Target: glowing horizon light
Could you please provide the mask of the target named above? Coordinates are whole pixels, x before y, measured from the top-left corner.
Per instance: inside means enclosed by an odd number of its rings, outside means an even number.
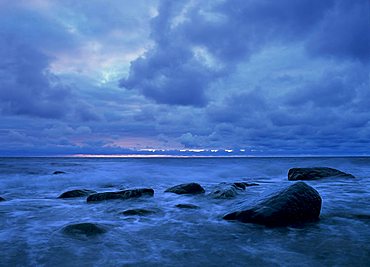
[[[231,149],[225,149],[224,151],[228,153],[232,153],[234,151]]]
[[[214,153],[220,151],[217,149],[211,149],[213,150],[209,150]]]
[[[72,154],[74,155],[69,155],[69,157],[80,158],[219,158],[230,157],[230,158],[237,157],[241,157],[237,155],[226,156],[222,155],[183,155],[163,154]],[[242,156],[245,157],[249,157],[247,156]]]
[[[154,149],[139,149],[139,151],[148,152],[155,152],[158,150]]]
[[[240,152],[245,152],[247,150],[243,149],[240,149]]]

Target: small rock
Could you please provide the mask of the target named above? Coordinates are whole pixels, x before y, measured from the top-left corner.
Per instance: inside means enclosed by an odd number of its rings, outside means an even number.
[[[62,230],[63,232],[64,233],[68,235],[78,235],[93,236],[105,233],[107,231],[104,228],[93,223],[76,223],[78,224],[73,224],[65,226]]]
[[[238,196],[238,191],[243,191],[245,190],[238,187],[233,184],[220,184],[217,189],[213,190],[210,194],[213,198],[218,199],[227,199],[234,198],[237,194]]]
[[[243,182],[236,182],[231,184],[229,183],[223,183],[219,184],[217,188],[209,194],[214,198],[219,199],[228,199],[236,197],[239,193],[240,192],[245,190],[247,186],[252,186],[257,185],[259,184],[251,184]]]
[[[143,196],[153,196],[154,194],[154,190],[149,188],[142,188],[138,189],[135,189],[125,190],[114,192],[105,192],[88,195],[87,202],[93,202],[109,200],[116,199],[120,199],[124,200],[132,198],[137,198]]]
[[[129,209],[131,210],[126,210],[122,212],[122,214],[128,216],[132,216],[136,215],[141,216],[147,215],[155,213],[155,211],[143,209]]]
[[[285,226],[299,223],[310,222],[318,220],[321,210],[322,200],[319,194],[315,189],[303,182],[297,182],[284,190],[264,200],[255,206],[245,210],[233,212],[228,214],[223,217],[226,220],[237,220],[246,223],[253,223],[260,224],[272,227],[281,226]]]
[[[2,197],[0,197],[0,201],[5,201],[7,200]]]
[[[61,194],[58,198],[70,198],[83,197],[87,196],[91,194],[97,193],[97,192],[93,190],[83,189],[75,189],[77,190],[73,190],[67,191]]]
[[[65,172],[63,171],[54,171],[53,174],[56,175],[61,174],[65,174]]]
[[[192,204],[178,204],[176,205],[175,206],[175,207],[183,209],[197,209],[200,207]]]
[[[291,168],[288,173],[288,180],[292,181],[301,180],[316,180],[328,177],[332,177],[351,178],[356,178],[351,174],[350,174],[340,171],[336,169],[325,167],[316,167],[312,168]]]
[[[182,184],[166,189],[165,192],[169,192],[177,194],[200,194],[205,192],[204,188],[200,185],[197,183],[188,183],[186,184]]]
[[[254,183],[238,182],[236,182],[232,184],[239,188],[244,189],[247,187],[253,186],[257,186],[260,184]]]

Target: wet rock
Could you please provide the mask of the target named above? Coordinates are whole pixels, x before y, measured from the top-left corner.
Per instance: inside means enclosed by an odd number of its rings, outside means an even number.
[[[213,198],[220,199],[228,199],[233,198],[238,195],[238,191],[244,191],[245,189],[245,188],[243,189],[234,185],[235,184],[222,184],[217,187],[217,189],[213,190],[210,194]]]
[[[65,172],[63,171],[54,171],[53,174],[56,175],[61,174],[65,174]]]
[[[97,192],[93,190],[83,189],[75,189],[77,190],[73,190],[67,191],[61,194],[58,198],[70,198],[83,197],[87,196],[91,194],[97,193]]]
[[[128,216],[136,216],[134,215],[142,216],[149,215],[155,213],[155,211],[144,209],[128,209],[130,210],[126,210],[122,212],[123,215]]]
[[[254,207],[245,210],[233,212],[228,214],[223,217],[226,220],[237,220],[246,223],[253,223],[260,224],[272,227],[292,225],[295,224],[314,221],[318,220],[321,210],[322,200],[319,194],[315,189],[303,182],[298,182],[274,195],[262,201]]]
[[[69,235],[75,236],[76,235],[95,236],[106,232],[106,229],[96,224],[92,223],[76,223],[78,224],[73,224],[65,226],[62,230],[63,233]]]
[[[107,200],[120,199],[124,200],[132,198],[137,198],[143,196],[153,196],[154,194],[154,190],[149,188],[141,188],[139,189],[135,189],[125,190],[114,192],[106,192],[93,194],[88,196],[87,201],[88,202],[92,202],[103,201]]]
[[[251,186],[257,185],[259,184],[240,182],[236,182],[231,184],[229,183],[222,183],[218,185],[216,189],[211,192],[210,194],[213,198],[220,199],[228,199],[236,197],[238,194],[246,189],[246,187]]]
[[[200,207],[192,204],[178,204],[176,205],[175,206],[175,207],[183,209],[197,209]]]
[[[288,180],[294,181],[297,180],[316,180],[328,177],[332,177],[351,178],[356,178],[351,174],[349,174],[338,170],[333,168],[323,167],[315,167],[311,168],[291,168],[288,173]]]
[[[200,194],[205,192],[204,188],[200,185],[197,183],[188,183],[186,184],[182,184],[166,189],[165,192],[169,192],[177,194]]]
[[[257,186],[260,184],[254,183],[239,182],[235,182],[234,184],[233,182],[233,185],[239,188],[244,189],[247,187],[253,186]]]
[[[0,197],[0,201],[5,201],[7,200],[2,197]]]

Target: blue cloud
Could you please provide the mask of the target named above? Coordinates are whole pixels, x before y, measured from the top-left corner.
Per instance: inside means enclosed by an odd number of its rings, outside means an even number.
[[[0,125],[1,154],[33,150],[39,153],[111,153],[130,152],[127,147],[152,148],[176,148],[245,149],[251,153],[344,153],[353,149],[360,153],[366,152],[370,130],[370,111],[368,100],[370,96],[369,59],[369,2],[364,0],[295,1],[291,0],[273,1],[160,1],[156,2],[143,0],[132,2],[112,1],[107,3],[96,0],[86,3],[67,0],[51,2],[41,7],[32,2],[6,2],[0,11]]]

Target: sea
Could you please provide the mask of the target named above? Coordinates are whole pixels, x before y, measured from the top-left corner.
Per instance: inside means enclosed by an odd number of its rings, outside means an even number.
[[[202,266],[370,266],[370,157],[278,157],[204,158],[114,158],[38,157],[34,158],[0,158],[0,196],[7,200],[0,202],[0,266]],[[294,167],[319,167],[335,168],[354,175],[355,179],[343,178],[331,178],[306,182],[320,193],[323,200],[320,220],[314,223],[293,227],[270,228],[259,225],[222,220],[223,216],[241,206],[252,206],[265,198],[294,183],[286,178],[288,170]],[[154,196],[125,200],[113,200],[90,204],[86,202],[86,198],[58,199],[59,194],[72,189],[91,189],[99,192],[114,191],[132,188],[151,188],[155,190]],[[244,182],[260,184],[248,188],[233,199],[214,199],[209,194],[221,183]],[[65,234],[62,230],[67,225],[85,222],[94,223],[107,229],[106,233],[90,236]],[[197,181],[207,191],[200,195],[179,195],[163,192],[173,185]],[[135,208],[151,209],[155,213],[144,216],[124,216],[121,211]],[[179,209],[176,204],[195,204],[199,209]],[[54,175],[55,170],[66,173]]]

